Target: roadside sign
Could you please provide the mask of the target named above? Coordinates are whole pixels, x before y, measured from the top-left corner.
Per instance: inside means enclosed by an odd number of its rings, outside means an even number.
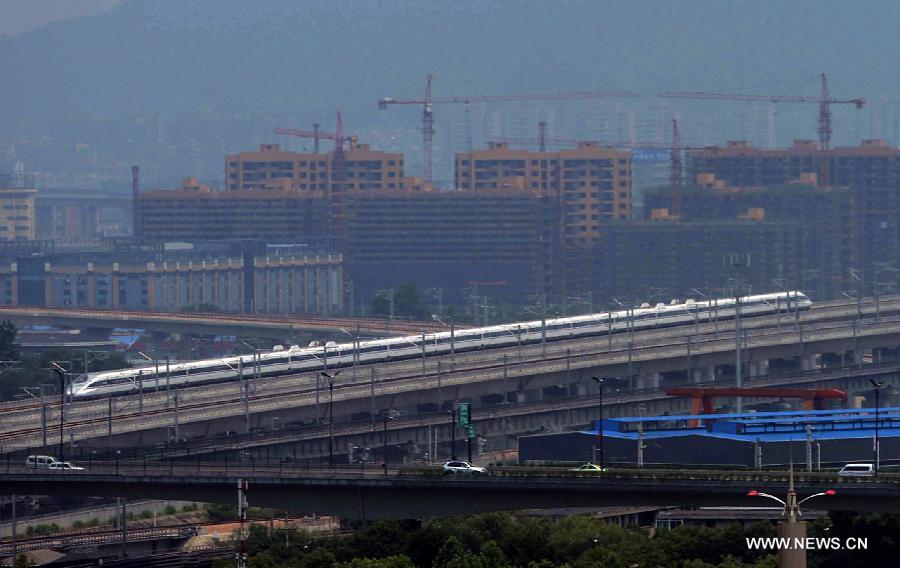
[[[458,422],[460,427],[467,428],[470,424],[470,403],[459,403],[458,418]]]

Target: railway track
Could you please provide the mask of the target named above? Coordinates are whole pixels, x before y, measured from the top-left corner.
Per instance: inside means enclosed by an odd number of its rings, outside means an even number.
[[[694,337],[717,333],[726,333],[735,327],[732,319],[717,322],[641,331],[636,333],[617,333],[609,337],[600,335],[587,338],[566,339],[549,342],[546,349],[549,353],[566,347],[556,347],[562,343],[570,343],[575,350],[579,350],[579,344],[596,342],[606,339],[608,345],[624,345],[633,340],[635,347],[646,345],[660,338],[685,336],[686,328],[692,328]],[[845,317],[858,309],[868,315],[874,315],[876,302],[870,299],[865,301],[859,306],[854,302],[839,300],[819,303],[810,310],[800,313],[798,319],[790,314],[756,317],[743,320],[743,328],[747,330],[774,325],[785,326],[790,324],[791,320],[808,323],[832,320]],[[51,411],[60,405],[57,399],[48,397],[43,403],[37,402],[0,403],[0,419],[7,423],[16,421],[13,415],[21,412],[23,421],[34,419],[29,414],[44,406]],[[479,364],[479,353],[483,353],[482,358],[490,357],[489,353],[502,350],[535,349],[535,343],[527,343],[520,348],[507,346],[482,351],[457,354],[455,360],[464,364],[469,361]],[[196,395],[214,398],[217,390],[230,383],[221,382],[179,388],[182,392],[189,391]],[[98,401],[79,401],[70,407],[72,412],[107,413],[107,406],[104,400]],[[278,383],[288,383],[288,392],[295,380],[296,375],[263,378],[267,388],[277,388]],[[882,312],[900,311],[900,296],[890,296],[880,300]],[[155,393],[144,392],[144,404],[160,404],[160,400],[154,400]],[[392,368],[405,362],[378,363],[380,368]],[[133,394],[115,397],[125,401],[139,398]],[[222,316],[229,318],[253,319],[251,316]],[[167,404],[170,398],[166,395],[162,404]],[[362,364],[359,369],[370,365]],[[211,391],[204,394],[202,390]]]
[[[594,346],[584,345],[579,349],[556,349],[545,356],[540,355],[540,344],[529,346],[531,353],[506,361],[511,377],[516,377],[524,370],[529,373],[548,371],[564,363],[578,367],[585,366],[584,362],[602,356],[612,359],[620,359],[629,354],[631,359],[638,361],[646,358],[646,354],[671,349],[683,349],[687,346],[683,336],[644,342],[638,347],[597,350],[597,344],[607,345],[594,339]],[[303,387],[265,392],[250,395],[246,404],[255,413],[291,406],[313,405],[315,393],[315,373],[311,373]],[[384,377],[379,381],[379,395],[404,392],[408,382],[414,381],[410,388],[432,388],[438,373],[435,364],[423,374],[420,361],[405,361],[405,371]],[[224,409],[229,408],[236,414],[242,413],[245,402],[242,397],[234,395],[209,401],[186,402],[178,406],[184,423],[213,418]],[[447,386],[466,382],[460,375],[476,373],[482,378],[502,372],[504,365],[496,357],[479,352],[464,370],[446,370],[443,379]],[[170,406],[121,413],[114,416],[117,433],[128,430],[128,426],[163,427],[172,423],[172,419],[161,424],[153,418],[172,415],[176,411]],[[109,422],[108,414],[100,416],[67,421],[64,429],[82,435],[104,435]],[[339,401],[369,395],[369,381],[344,381],[335,383],[335,400]],[[42,428],[33,426],[0,433],[0,442],[5,448],[13,444],[24,448],[22,442],[41,435]],[[793,340],[799,332],[792,328],[763,328],[747,333],[748,348],[761,341],[782,336]],[[801,332],[811,339],[819,334],[857,327],[856,322],[837,321],[813,323],[803,326]],[[735,343],[734,333],[706,334],[691,344],[698,354],[714,344],[729,346]],[[900,329],[900,315],[882,318],[882,325],[892,325]],[[47,424],[48,440],[59,430],[59,424],[51,422]],[[864,324],[858,331],[864,331]]]

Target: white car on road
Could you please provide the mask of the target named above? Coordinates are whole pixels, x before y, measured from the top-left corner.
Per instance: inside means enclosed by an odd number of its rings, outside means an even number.
[[[474,466],[464,461],[449,461],[442,465],[443,474],[447,475],[450,474],[487,475],[488,473],[486,469],[482,467]]]
[[[75,465],[69,462],[54,462],[49,465],[47,469],[54,470],[64,470],[69,471],[84,470],[85,468]]]

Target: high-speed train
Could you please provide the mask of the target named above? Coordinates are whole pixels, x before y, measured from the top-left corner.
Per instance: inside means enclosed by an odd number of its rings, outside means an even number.
[[[647,304],[621,311],[550,319],[457,330],[413,336],[389,338],[340,344],[329,342],[324,345],[276,347],[271,352],[171,364],[168,368],[163,364],[123,370],[92,373],[75,381],[70,388],[73,398],[106,397],[146,390],[235,380],[241,377],[269,377],[307,371],[332,369],[353,365],[356,356],[360,364],[422,357],[423,349],[426,355],[443,354],[588,336],[684,325],[717,320],[733,319],[737,311],[734,297],[699,302],[691,300],[651,306]],[[810,299],[801,292],[790,292],[748,296],[739,299],[741,318],[810,309]]]

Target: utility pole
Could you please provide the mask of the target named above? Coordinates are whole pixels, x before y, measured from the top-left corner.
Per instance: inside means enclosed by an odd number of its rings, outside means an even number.
[[[742,253],[730,253],[727,257],[728,263],[734,271],[735,323],[735,366],[736,378],[735,387],[742,388],[743,384],[742,361],[742,346],[741,309],[741,291],[740,268],[749,268],[750,264],[750,255]],[[736,397],[736,412],[741,413],[743,410],[743,405],[742,396]]]
[[[874,462],[874,469],[875,475],[877,478],[879,472],[880,452],[880,414],[880,390],[884,383],[870,379],[870,382],[875,389],[875,437],[873,446]]]
[[[334,467],[334,443],[333,420],[333,399],[334,381],[337,375],[339,375],[341,371],[339,370],[332,374],[321,372],[321,375],[326,378],[329,388],[329,467]]]
[[[121,558],[127,558],[127,526],[126,503],[120,496],[117,500],[118,505],[117,510],[120,516],[121,542]]]
[[[595,376],[591,377],[597,384],[599,395],[599,411],[600,417],[598,427],[598,435],[600,448],[599,449],[599,465],[602,471],[604,468],[604,439],[603,416],[603,383],[607,377],[599,378]]]
[[[239,521],[239,537],[240,541],[238,554],[236,554],[237,568],[247,568],[246,536],[245,525],[248,506],[247,496],[248,482],[244,479],[238,479],[238,499]]]

